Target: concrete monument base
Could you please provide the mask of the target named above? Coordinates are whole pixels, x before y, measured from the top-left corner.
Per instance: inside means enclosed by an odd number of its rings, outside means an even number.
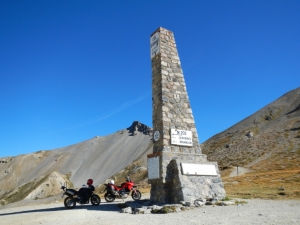
[[[186,201],[193,202],[197,199],[201,199],[216,198],[221,199],[225,197],[225,192],[223,184],[219,174],[217,162],[208,162],[196,163],[193,160],[189,161],[183,161],[179,159],[174,159],[169,162],[166,168],[166,175],[165,179],[152,179],[148,181],[151,185],[151,195],[150,199],[152,203],[169,204],[179,203],[182,201]],[[216,175],[205,175],[197,174],[183,175],[183,165],[196,165],[210,166],[214,168]],[[199,155],[198,158],[202,158],[203,155]]]

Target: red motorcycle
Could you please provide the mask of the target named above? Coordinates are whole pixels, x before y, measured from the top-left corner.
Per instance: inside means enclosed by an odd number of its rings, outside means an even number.
[[[128,197],[130,195],[130,191],[133,200],[139,200],[141,197],[141,192],[135,188],[137,188],[137,187],[132,180],[128,177],[126,177],[126,182],[122,183],[121,186],[119,186],[115,185],[113,180],[111,180],[108,184],[104,184],[106,187],[104,191],[107,191],[104,196],[105,200],[108,202],[113,202],[116,198],[120,199],[124,199]]]

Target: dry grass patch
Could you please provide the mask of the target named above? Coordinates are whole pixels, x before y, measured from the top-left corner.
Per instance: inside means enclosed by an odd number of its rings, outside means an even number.
[[[300,199],[300,185],[299,187],[300,179],[300,169],[295,169],[293,170],[285,170],[265,172],[244,174],[244,175],[233,177],[223,177],[224,184],[227,195],[234,198],[252,198],[275,199]]]

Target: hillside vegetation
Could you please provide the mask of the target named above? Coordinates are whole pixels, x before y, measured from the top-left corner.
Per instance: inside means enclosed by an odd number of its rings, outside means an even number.
[[[288,198],[300,198],[300,104],[300,87],[289,92],[270,104],[228,129],[214,136],[205,142],[202,147],[203,153],[207,154],[210,161],[217,161],[221,170],[222,177],[227,194],[236,197]],[[233,176],[233,172],[238,170],[240,167],[240,171],[247,171],[246,173]]]

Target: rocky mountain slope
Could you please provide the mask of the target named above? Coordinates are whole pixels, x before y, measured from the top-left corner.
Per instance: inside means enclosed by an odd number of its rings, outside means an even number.
[[[270,104],[226,130],[214,136],[202,144],[202,152],[207,155],[209,160],[218,162],[227,194],[242,197],[248,196],[273,198],[278,195],[283,196],[300,197],[300,87],[289,92]],[[152,129],[136,121],[129,128],[120,130],[110,135],[103,137],[95,137],[86,141],[62,148],[46,151],[41,151],[30,154],[4,158],[0,159],[0,203],[4,204],[24,199],[38,199],[47,197],[61,192],[59,188],[62,183],[67,182],[69,187],[79,188],[89,178],[93,178],[98,191],[104,188],[100,185],[109,179],[113,179],[118,183],[123,182],[125,175],[130,175],[134,181],[143,181],[140,185],[150,188],[147,183],[147,154],[152,153]]]
[[[300,87],[285,94],[273,102],[226,130],[213,136],[202,145],[203,153],[208,155],[209,160],[218,162],[224,177],[231,174],[236,169],[240,168],[240,172],[243,170],[249,173],[248,177],[249,185],[254,185],[255,181],[263,186],[261,182],[274,184],[274,188],[281,186],[287,186],[286,182],[295,184],[300,182],[300,91]],[[300,195],[300,187],[292,189]],[[235,184],[241,183],[241,176],[239,181],[235,180]],[[228,178],[227,181],[233,181],[233,178]],[[260,179],[267,178],[263,181],[259,181],[258,176]]]
[[[120,130],[110,135],[102,137],[97,136],[89,140],[76,144],[62,148],[46,151],[39,151],[31,154],[21,155],[14,157],[8,157],[0,159],[0,197],[2,204],[22,199],[29,198],[33,199],[46,197],[50,195],[58,193],[61,183],[67,182],[76,188],[80,187],[85,183],[88,178],[93,178],[95,186],[103,183],[107,179],[125,168],[135,162],[135,169],[145,170],[147,166],[147,162],[146,155],[152,153],[152,130],[147,126],[136,121],[128,128]]]

